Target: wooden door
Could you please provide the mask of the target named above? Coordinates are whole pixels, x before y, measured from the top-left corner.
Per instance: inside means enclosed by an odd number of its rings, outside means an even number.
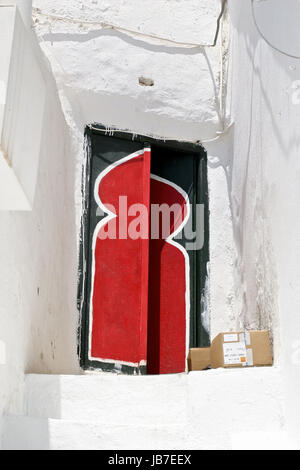
[[[171,145],[167,146],[150,139],[139,137],[130,140],[127,135],[116,133],[113,138],[101,130],[88,130],[88,156],[83,191],[85,206],[82,228],[81,278],[79,296],[79,306],[81,311],[80,344],[81,367],[124,372],[122,373],[153,374],[176,373],[185,371],[188,347],[208,344],[201,324],[197,331],[205,279],[197,280],[199,254],[189,250],[184,231],[186,224],[194,222],[194,206],[197,200],[198,171],[201,154],[198,147],[180,149]],[[153,207],[164,205],[171,208],[169,226],[163,230],[163,219],[153,219]],[[132,225],[136,228],[138,207],[146,208],[143,215],[139,214],[140,236],[132,235],[130,230]],[[153,235],[154,222],[157,226]]]
[[[194,156],[171,149],[152,146],[152,157],[150,191],[151,215],[151,229],[149,263],[149,290],[147,370],[149,374],[163,374],[184,372],[186,368],[186,360],[189,343],[189,326],[191,299],[191,273],[190,258],[186,246],[184,230],[189,220],[193,215],[191,209],[193,201],[194,185]],[[165,213],[160,215],[159,224],[157,220],[157,207],[165,207]],[[154,224],[159,225],[158,238],[153,228]]]
[[[127,235],[133,216],[129,215],[127,209],[137,204],[141,204],[149,210],[150,172],[150,149],[139,143],[117,139],[111,139],[102,135],[94,135],[91,150],[90,166],[87,170],[88,176],[87,182],[89,190],[88,209],[85,232],[87,246],[85,271],[86,281],[86,298],[82,356],[86,367],[107,370],[118,370],[130,373],[145,373],[147,357],[148,260],[149,247],[148,236],[134,240]]]

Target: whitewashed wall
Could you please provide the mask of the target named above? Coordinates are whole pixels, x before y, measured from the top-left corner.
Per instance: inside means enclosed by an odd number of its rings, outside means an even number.
[[[95,122],[130,130],[134,132],[191,141],[205,141],[213,139],[228,124],[223,121],[229,118],[223,105],[223,90],[221,84],[225,77],[223,50],[226,44],[227,33],[221,28],[218,43],[215,48],[207,47],[189,48],[175,44],[170,44],[109,29],[103,29],[97,24],[86,24],[85,22],[104,22],[180,42],[200,44],[212,44],[214,40],[221,1],[193,0],[186,2],[160,0],[150,1],[90,1],[82,2],[78,0],[61,2],[42,0],[35,0],[33,4],[34,10],[34,24],[42,49],[51,62],[63,107],[77,150],[75,156],[78,170],[75,182],[78,229],[80,220],[81,206],[80,182],[81,174],[83,131],[86,124]],[[211,224],[211,252],[209,309],[212,319],[212,333],[236,327],[233,276],[233,259],[234,253],[226,169],[220,165],[214,166],[213,157],[209,169]],[[228,142],[221,146],[210,145],[209,149],[225,162],[228,157]],[[155,86],[145,87],[139,85],[140,76],[152,79]],[[76,21],[62,21],[61,18],[68,18]]]
[[[31,31],[24,24],[18,8],[14,5],[5,5],[0,2],[1,57],[0,82],[1,93],[0,102],[0,161],[1,165],[0,176],[0,210],[31,210],[34,200],[38,169],[41,134],[43,123],[46,87],[32,43]]]
[[[183,2],[159,0],[139,2],[135,0],[124,2],[87,1],[57,2],[42,0],[35,0],[35,29],[40,38],[42,47],[55,65],[55,77],[69,95],[74,119],[78,133],[89,122],[97,121],[130,129],[137,132],[147,132],[163,136],[194,140],[212,137],[221,126],[220,117],[220,48],[201,48],[191,49],[161,44],[139,36],[134,36],[98,26],[59,21],[46,14],[83,21],[102,21],[180,41],[196,43],[213,43],[216,29],[216,19],[220,10],[219,0],[197,2],[193,0]],[[141,87],[138,82],[140,75],[154,80],[154,87]]]
[[[81,177],[83,158],[83,134],[85,125],[94,121],[129,129],[136,132],[189,140],[210,139],[222,128],[220,74],[222,60],[220,47],[191,49],[150,42],[114,31],[73,25],[42,16],[35,10],[34,23],[42,49],[39,53],[34,36],[31,40],[47,86],[46,107],[42,135],[39,173],[34,207],[30,213],[0,212],[0,258],[2,262],[0,272],[0,337],[3,361],[0,365],[0,412],[18,413],[21,407],[23,372],[64,373],[79,373],[76,346],[77,311],[76,306],[77,254],[81,209]],[[146,8],[139,8],[140,2],[51,1],[37,0],[33,5],[43,13],[93,20],[103,18],[107,21],[181,41],[200,43],[213,43],[220,1],[203,1],[200,7],[197,1],[182,2],[172,1],[143,2]],[[138,82],[141,75],[154,80],[154,87],[141,87]],[[24,21],[29,25],[29,1],[21,4]],[[226,295],[219,284],[219,289],[214,302],[221,302]],[[224,213],[222,203],[211,210]],[[226,181],[221,171],[218,179]]]
[[[0,348],[0,429],[2,412],[16,413],[21,410],[24,372],[29,371],[56,373],[79,373],[76,355],[76,329],[77,323],[76,300],[77,261],[76,252],[77,247],[74,202],[74,182],[75,166],[72,156],[68,129],[61,108],[55,84],[46,61],[33,41],[33,46],[37,51],[42,72],[47,83],[47,93],[45,115],[42,132],[39,172],[34,207],[29,213],[0,211]]]
[[[231,181],[230,199],[232,207],[234,236],[237,248],[236,273],[239,279],[237,285],[241,302],[241,323],[245,318],[247,327],[271,325],[274,332],[275,350],[283,368],[290,436],[300,442],[300,413],[298,396],[300,383],[299,359],[300,319],[299,311],[300,297],[300,247],[299,243],[300,229],[299,217],[300,189],[299,181],[300,173],[300,103],[295,86],[300,77],[300,61],[273,50],[257,32],[252,15],[250,1],[230,0],[230,15],[233,29],[232,70],[232,113],[235,124],[234,128],[232,160],[230,165]],[[292,27],[299,17],[299,1],[280,2],[267,0],[256,7],[256,16],[263,31],[273,43],[287,51],[300,54],[300,38],[299,27]]]
[[[231,26],[229,55],[230,68],[222,67],[222,47],[195,49],[172,46],[92,25],[59,21],[51,16],[70,17],[93,22],[104,21],[181,41],[207,43],[213,40],[219,1],[143,1],[143,9],[139,0],[115,1],[96,0],[84,1],[34,0],[34,25],[43,52],[49,61],[59,94],[60,103],[50,73],[44,68],[49,87],[36,206],[32,214],[0,214],[1,236],[0,250],[7,269],[0,269],[1,290],[1,330],[15,371],[0,365],[0,373],[6,384],[1,391],[3,404],[16,406],[20,397],[20,381],[24,367],[31,372],[78,372],[75,345],[76,305],[76,259],[81,210],[81,167],[83,159],[83,126],[94,121],[138,132],[194,141],[214,138],[232,120],[235,124],[219,140],[205,143],[209,158],[211,250],[209,301],[212,336],[219,331],[241,327],[273,327],[276,361],[280,357],[284,377],[286,410],[291,434],[299,435],[300,417],[297,396],[300,383],[299,364],[299,250],[299,139],[300,106],[294,98],[294,82],[300,79],[300,62],[276,52],[265,43],[255,28],[251,12],[251,0],[228,0]],[[138,82],[140,75],[154,80],[154,87],[141,87]],[[288,28],[282,29],[273,21],[273,33],[288,35]],[[227,98],[222,97],[222,80],[227,83]]]
[[[102,21],[181,42],[200,44],[213,44],[220,7],[220,0],[199,2],[195,0],[185,2],[158,0],[154,2],[144,1],[143,6],[135,0],[118,2],[90,1],[55,2],[46,0],[35,0],[33,4],[34,10],[34,27],[43,52],[49,61],[56,82],[63,111],[71,137],[72,153],[66,150],[65,158],[69,158],[75,169],[74,173],[68,176],[74,189],[76,226],[71,234],[78,238],[81,213],[81,174],[84,157],[83,146],[83,134],[85,125],[94,122],[115,126],[135,132],[191,141],[203,141],[209,153],[209,177],[211,221],[210,248],[211,257],[208,307],[211,320],[211,331],[213,336],[221,330],[236,329],[239,303],[235,299],[234,276],[234,249],[229,192],[228,161],[230,157],[231,139],[227,135],[218,142],[205,143],[217,137],[227,124],[230,117],[224,106],[224,90],[221,84],[226,83],[226,62],[224,58],[227,39],[226,28],[221,28],[217,46],[192,48],[157,41],[84,23]],[[138,84],[140,75],[154,80],[154,87],[143,87]],[[62,21],[58,18],[82,19],[82,23]],[[74,282],[75,267],[67,282]],[[76,258],[76,249],[73,245],[72,257]],[[74,333],[74,329],[70,328],[70,338]]]

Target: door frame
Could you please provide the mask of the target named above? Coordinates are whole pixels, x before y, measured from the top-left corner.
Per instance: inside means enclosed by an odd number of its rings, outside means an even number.
[[[190,334],[189,347],[206,347],[210,345],[210,338],[202,323],[202,317],[207,308],[207,286],[209,255],[209,203],[207,169],[207,153],[200,143],[192,143],[184,141],[168,140],[159,139],[112,128],[108,128],[100,124],[94,124],[85,127],[85,155],[82,174],[82,210],[78,270],[78,283],[77,306],[79,313],[78,336],[78,354],[81,368],[88,370],[99,369],[99,363],[89,360],[88,355],[87,341],[89,328],[87,311],[88,301],[88,285],[87,266],[90,248],[89,243],[90,221],[89,213],[90,209],[90,199],[93,193],[90,176],[93,154],[92,147],[93,135],[103,134],[107,136],[148,144],[189,153],[199,157],[195,160],[195,190],[192,203],[194,212],[194,222],[196,218],[196,204],[204,204],[204,244],[202,249],[194,252],[191,258],[195,274],[192,280],[194,287],[191,292]],[[145,370],[139,370],[145,366],[138,367],[134,369],[123,365],[121,372],[127,374],[145,374]],[[107,364],[100,369],[107,371],[114,371],[114,364]]]

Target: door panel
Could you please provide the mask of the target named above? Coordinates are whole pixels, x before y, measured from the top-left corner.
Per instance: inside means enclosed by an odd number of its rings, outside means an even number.
[[[182,189],[165,179],[152,175],[150,187],[150,198],[151,206],[167,208],[163,215],[166,223],[164,228],[162,215],[157,221],[156,211],[152,210],[151,225],[151,234],[154,235],[153,225],[159,225],[158,236],[150,239],[149,273],[149,298],[148,321],[148,354],[147,373],[152,374],[178,373],[185,371],[186,357],[186,327],[189,316],[190,297],[189,280],[189,257],[184,247],[174,240],[175,235],[182,231],[190,215],[190,206],[188,196]]]
[[[91,331],[90,354],[90,360],[110,361],[135,367],[146,365],[147,353],[146,340],[147,332],[148,266],[148,239],[133,239],[128,236],[128,228],[133,217],[128,215],[127,207],[131,207],[135,204],[142,204],[149,209],[150,150],[142,150],[120,160],[99,175],[95,185],[95,198],[98,205],[109,214],[96,225],[93,238],[93,261],[92,286],[90,305],[90,327]],[[111,233],[112,238],[108,238]]]
[[[159,240],[150,239],[149,273],[148,341],[148,359],[147,372],[153,374],[179,373],[186,371],[186,360],[189,343],[191,297],[193,293],[193,279],[194,275],[193,254],[187,251],[184,230],[188,222],[192,222],[193,215],[192,206],[195,189],[194,178],[194,156],[174,149],[168,148],[163,149],[153,145],[151,157],[151,173],[150,200],[151,204],[168,204],[170,209],[176,203],[182,208],[177,213],[177,223],[172,220],[170,237],[163,237],[161,231]],[[151,222],[151,228],[154,222],[152,215]]]
[[[100,136],[93,141],[93,154],[91,171],[90,220],[89,278],[88,289],[88,351],[87,360],[89,365],[106,370],[120,370],[145,372],[147,356],[148,263],[149,250],[148,235],[148,217],[147,220],[147,232],[145,238],[133,239],[128,236],[128,229],[135,216],[128,215],[128,208],[135,204],[141,204],[149,210],[150,173],[150,148],[135,149],[142,146],[132,142],[126,142],[125,149],[121,142],[114,142],[114,145],[107,145],[107,140],[112,143],[110,138]]]

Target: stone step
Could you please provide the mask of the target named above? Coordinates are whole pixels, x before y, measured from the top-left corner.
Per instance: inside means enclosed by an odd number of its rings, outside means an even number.
[[[18,416],[16,417],[6,417],[4,424],[4,436],[2,446],[4,450],[108,450],[113,449],[117,450],[132,449],[160,449],[162,444],[164,449],[178,449],[188,444],[188,440],[184,429],[180,426],[163,426],[159,427],[151,426],[133,426],[123,425],[113,426],[108,423],[106,425],[79,421],[81,422],[40,418],[22,417]]]
[[[127,450],[131,449],[146,450],[209,450],[283,450],[293,449],[289,442],[287,437],[283,430],[256,431],[249,432],[245,429],[228,433],[226,427],[211,426],[208,430],[201,421],[197,426],[181,426],[177,425],[161,426],[119,425],[101,424],[40,418],[19,417],[7,417],[4,422],[4,436],[2,446],[3,450]]]
[[[24,416],[5,417],[3,449],[54,449],[167,449],[207,449],[258,448],[262,441],[272,449],[272,443],[284,443],[284,419],[280,368],[222,369],[175,375],[134,377],[108,374],[101,374],[70,376],[30,375],[26,376],[25,393]]]
[[[26,381],[24,415],[37,418],[47,418],[115,425],[119,424],[165,426],[173,425],[190,426],[198,422],[213,432],[213,427],[220,427],[230,433],[234,424],[235,429],[264,429],[268,423],[272,427],[279,428],[283,421],[281,378],[278,368],[271,368],[221,369],[175,375],[134,377],[109,374],[70,376],[28,375]]]
[[[142,424],[149,422],[156,424],[173,423],[171,424],[182,423],[186,418],[186,406],[187,384],[185,375],[157,377],[125,376],[110,374],[100,374],[95,375],[65,376],[30,375],[26,377],[25,396],[25,415],[36,417],[97,422],[116,424]]]

